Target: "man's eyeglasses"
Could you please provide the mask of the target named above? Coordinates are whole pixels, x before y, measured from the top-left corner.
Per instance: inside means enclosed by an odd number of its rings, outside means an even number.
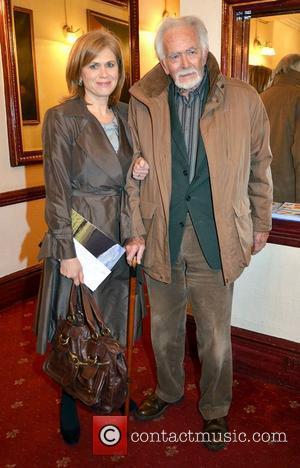
[[[183,54],[184,55],[189,59],[191,60],[196,58],[200,53],[200,48],[191,48],[182,52],[178,52],[172,53],[168,55],[166,57],[168,61],[174,64],[179,63],[179,62],[182,58]]]

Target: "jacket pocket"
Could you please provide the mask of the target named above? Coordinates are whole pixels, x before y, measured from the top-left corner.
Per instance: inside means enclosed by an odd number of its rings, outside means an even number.
[[[146,233],[147,238],[150,231],[153,227],[154,219],[155,217],[156,205],[149,202],[142,202],[140,205],[140,209],[142,218]]]
[[[248,198],[239,200],[233,205],[235,222],[241,249],[244,260],[246,264],[242,266],[248,265],[250,263],[252,246],[253,244],[253,226],[252,222],[251,213],[250,203]]]
[[[146,247],[143,259],[143,264],[145,268],[152,268],[155,263],[156,256],[157,252],[157,246],[156,237],[157,233],[156,222],[157,224],[156,209],[157,211],[156,205],[148,202],[142,202],[140,205],[140,209],[143,222],[146,234],[145,235]]]

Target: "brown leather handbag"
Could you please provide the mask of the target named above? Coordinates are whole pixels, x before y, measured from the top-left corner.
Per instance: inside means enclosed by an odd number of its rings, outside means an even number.
[[[77,288],[73,284],[70,296],[69,311],[66,319],[59,322],[53,341],[53,347],[43,366],[44,371],[59,384],[63,387],[65,391],[85,404],[93,407],[103,414],[107,414],[115,409],[120,408],[126,399],[127,391],[127,367],[124,348],[111,336],[111,332],[104,324],[101,313],[92,295],[86,286],[82,285]]]

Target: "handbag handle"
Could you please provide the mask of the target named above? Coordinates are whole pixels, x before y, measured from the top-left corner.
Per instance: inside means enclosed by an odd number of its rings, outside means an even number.
[[[90,305],[91,309],[91,310],[95,318],[102,335],[111,335],[111,332],[109,328],[105,325],[101,310],[90,291],[86,286],[82,284],[81,286],[83,293],[83,297],[86,298]]]
[[[97,339],[100,331],[100,335],[111,335],[110,330],[106,326],[103,320],[101,312],[92,295],[86,286],[82,284],[80,286],[76,287],[74,283],[73,283],[71,291],[70,300],[70,307],[72,315],[76,317],[76,312],[78,300],[78,293],[81,297],[82,307],[82,311],[88,325],[90,329],[92,337]]]

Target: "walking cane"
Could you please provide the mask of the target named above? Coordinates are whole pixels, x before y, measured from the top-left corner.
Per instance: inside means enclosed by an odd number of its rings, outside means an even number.
[[[134,333],[135,311],[136,287],[136,283],[135,279],[136,275],[136,258],[134,258],[132,262],[132,266],[130,269],[129,292],[129,305],[127,327],[127,357],[128,379],[128,385],[127,396],[125,404],[125,416],[129,416],[130,398],[131,383],[132,363],[132,354],[134,342]]]

